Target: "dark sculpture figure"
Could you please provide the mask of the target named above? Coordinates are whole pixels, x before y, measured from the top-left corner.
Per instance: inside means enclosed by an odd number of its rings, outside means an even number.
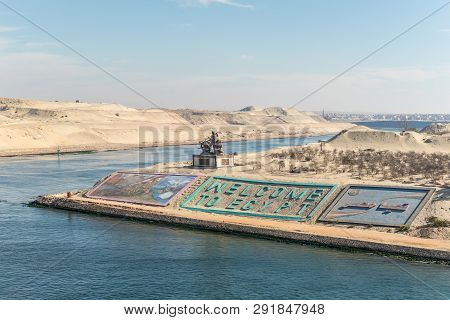
[[[208,138],[205,140],[200,142],[200,148],[202,149],[202,153],[200,154],[204,155],[208,154],[212,154],[211,151],[211,146],[209,140],[209,138]]]
[[[200,147],[202,150],[202,155],[207,155],[205,154],[214,155],[222,155],[223,153],[223,146],[221,141],[220,140],[217,132],[211,131],[211,136],[204,140],[204,141],[200,142]]]

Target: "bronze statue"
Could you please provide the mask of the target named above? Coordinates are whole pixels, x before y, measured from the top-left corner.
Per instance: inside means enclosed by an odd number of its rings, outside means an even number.
[[[210,154],[211,155],[222,155],[223,153],[223,147],[222,143],[219,138],[219,136],[217,132],[211,131],[211,136],[200,142],[200,147],[202,150],[202,155]]]

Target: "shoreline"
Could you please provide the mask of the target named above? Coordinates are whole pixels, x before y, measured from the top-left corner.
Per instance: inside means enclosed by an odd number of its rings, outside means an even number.
[[[376,119],[378,120],[345,120],[349,123],[368,122],[391,122],[396,123],[396,122],[400,123],[406,121],[404,120],[382,120]],[[410,122],[429,123],[445,123],[443,124],[450,123],[447,121],[439,121],[421,120],[409,120],[406,122]],[[339,121],[329,120],[331,122],[341,122],[343,121]]]
[[[330,122],[313,113],[277,107],[259,108],[247,108],[231,111],[215,111],[187,109],[163,109],[159,108],[137,109],[118,104],[75,102],[57,102],[7,98],[0,98],[0,157],[28,155],[121,150],[136,148],[176,145],[195,144],[205,139],[212,130],[220,132],[222,141],[262,140],[281,137],[311,135],[334,134],[355,125],[345,122]]]
[[[128,150],[161,147],[191,145],[198,145],[198,140],[187,140],[185,141],[180,141],[176,142],[174,141],[149,143],[144,145],[128,144],[110,144],[87,146],[71,146],[61,147],[59,150],[54,148],[19,149],[13,149],[5,151],[0,151],[0,158],[8,158],[24,156],[55,155],[85,153],[92,153],[114,151]],[[313,133],[301,134],[289,134],[272,136],[274,134],[267,134],[267,136],[263,136],[251,138],[223,138],[222,142],[234,142],[255,141],[277,139],[311,137],[329,135],[337,135],[340,131],[334,132]]]
[[[341,249],[360,250],[406,257],[416,260],[425,260],[440,261],[450,263],[450,241],[419,238],[406,235],[389,233],[372,230],[346,229],[324,224],[313,224],[248,217],[238,217],[229,215],[209,213],[162,207],[150,207],[142,205],[135,205],[103,200],[96,200],[85,198],[78,194],[67,198],[65,194],[42,195],[28,205],[39,206],[75,211],[82,213],[103,215],[112,217],[162,223],[170,225],[179,225],[197,229],[261,237],[269,239],[295,242],[336,248]]]

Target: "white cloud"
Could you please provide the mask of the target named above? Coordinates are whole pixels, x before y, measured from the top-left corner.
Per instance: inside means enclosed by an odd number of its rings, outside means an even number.
[[[250,61],[254,60],[254,56],[246,54],[242,54],[240,57],[240,59],[246,61]]]
[[[53,42],[26,42],[23,44],[27,47],[42,47],[53,46],[57,44]]]
[[[231,0],[181,0],[181,2],[185,5],[195,5],[208,6],[212,4],[219,4],[237,7],[250,9],[254,8],[254,6],[250,4],[246,3],[243,3]]]
[[[0,50],[3,50],[9,48],[14,41],[7,37],[3,36],[1,37],[0,38]],[[17,27],[3,26],[0,25],[0,34],[3,33],[11,32],[19,30],[23,29],[21,27]]]
[[[0,37],[0,50],[1,50],[5,49],[9,47],[11,42],[9,39],[2,37]]]
[[[9,32],[20,30],[23,28],[20,27],[12,27],[4,26],[0,26],[0,33]]]
[[[0,52],[0,69],[3,75],[0,79],[0,96],[11,97],[26,97],[47,100],[69,100],[82,99],[86,101],[115,101],[120,97],[128,97],[130,102],[140,102],[142,105],[142,100],[134,99],[127,90],[95,68],[80,61],[77,57],[73,57],[50,53],[40,52]]]
[[[361,112],[371,112],[375,110],[381,112],[429,112],[444,113],[450,106],[450,93],[448,89],[450,82],[450,66],[435,66],[427,68],[423,67],[400,68],[362,69],[346,74],[321,90],[298,106],[299,109],[314,110],[328,109]],[[158,91],[169,107],[186,106],[209,109],[235,109],[244,105],[279,106],[289,107],[318,88],[335,75],[328,73],[269,73],[247,74],[208,75],[201,75],[160,79],[158,85],[162,88]],[[151,86],[150,82],[143,82],[142,87]]]
[[[0,55],[0,68],[6,77],[0,77],[1,86],[8,87],[15,82],[18,85],[25,82],[32,83],[34,87],[50,87],[54,85],[53,81],[60,81],[63,79],[79,79],[86,76],[93,75],[89,67],[82,64],[75,59],[60,55],[51,53],[39,52],[6,52]],[[3,79],[6,83],[1,83]],[[23,89],[27,88],[24,85]]]
[[[409,68],[390,68],[368,69],[363,69],[361,72],[365,73],[367,77],[378,78],[387,80],[406,81],[422,81],[429,80],[437,78],[442,75],[442,70],[435,68],[407,67]]]
[[[173,73],[169,75],[156,74],[150,70],[133,70],[121,67],[118,61],[110,61],[104,67],[124,81],[164,107],[192,107],[210,109],[230,109],[248,105],[290,106],[332,78],[335,74],[327,73],[239,73],[178,75]],[[382,112],[446,112],[450,106],[450,65],[437,66],[415,66],[399,68],[359,68],[341,77],[300,105],[299,109],[325,109],[365,112],[377,111]],[[76,56],[37,52],[13,52],[9,50],[0,52],[0,69],[3,75],[0,79],[0,96],[13,97],[24,97],[48,100],[71,100],[119,102],[131,106],[147,106],[148,104],[139,97],[95,68],[85,63]]]

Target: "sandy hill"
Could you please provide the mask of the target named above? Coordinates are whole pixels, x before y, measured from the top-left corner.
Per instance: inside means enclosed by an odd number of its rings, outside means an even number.
[[[335,133],[352,125],[343,123],[331,123],[311,113],[279,108],[264,108],[249,107],[239,111],[229,112],[198,111],[194,110],[144,109],[136,109],[117,104],[72,102],[42,101],[6,98],[0,98],[0,155],[10,155],[60,152],[111,149],[120,149],[141,146],[170,144],[195,143],[212,129],[221,131],[226,139],[255,139],[259,138],[300,134],[318,134]]]
[[[326,149],[349,150],[362,150],[369,149],[407,152],[411,151],[428,153],[437,152],[450,153],[450,134],[440,134],[438,135],[430,133],[432,129],[425,130],[421,133],[410,131],[405,132],[401,134],[395,132],[379,131],[373,130],[363,126],[357,126],[343,131],[325,144]]]
[[[434,123],[424,128],[419,132],[423,133],[437,135],[449,134],[450,132],[450,123]]]
[[[237,111],[226,112],[222,111],[195,111],[188,109],[174,110],[193,125],[204,124],[254,125],[287,124],[310,124],[323,123],[327,122],[325,119],[311,112],[297,111],[299,110],[293,109],[276,107],[264,108],[250,106]]]
[[[190,125],[189,123],[177,114],[166,110],[152,109],[147,110],[135,109],[116,104],[98,104],[63,102],[51,102],[0,98],[0,154],[9,155],[28,153],[55,152],[58,148],[62,151],[78,151],[108,148],[113,145],[117,146],[130,144],[139,145],[139,129],[154,125],[158,130],[164,126]]]

